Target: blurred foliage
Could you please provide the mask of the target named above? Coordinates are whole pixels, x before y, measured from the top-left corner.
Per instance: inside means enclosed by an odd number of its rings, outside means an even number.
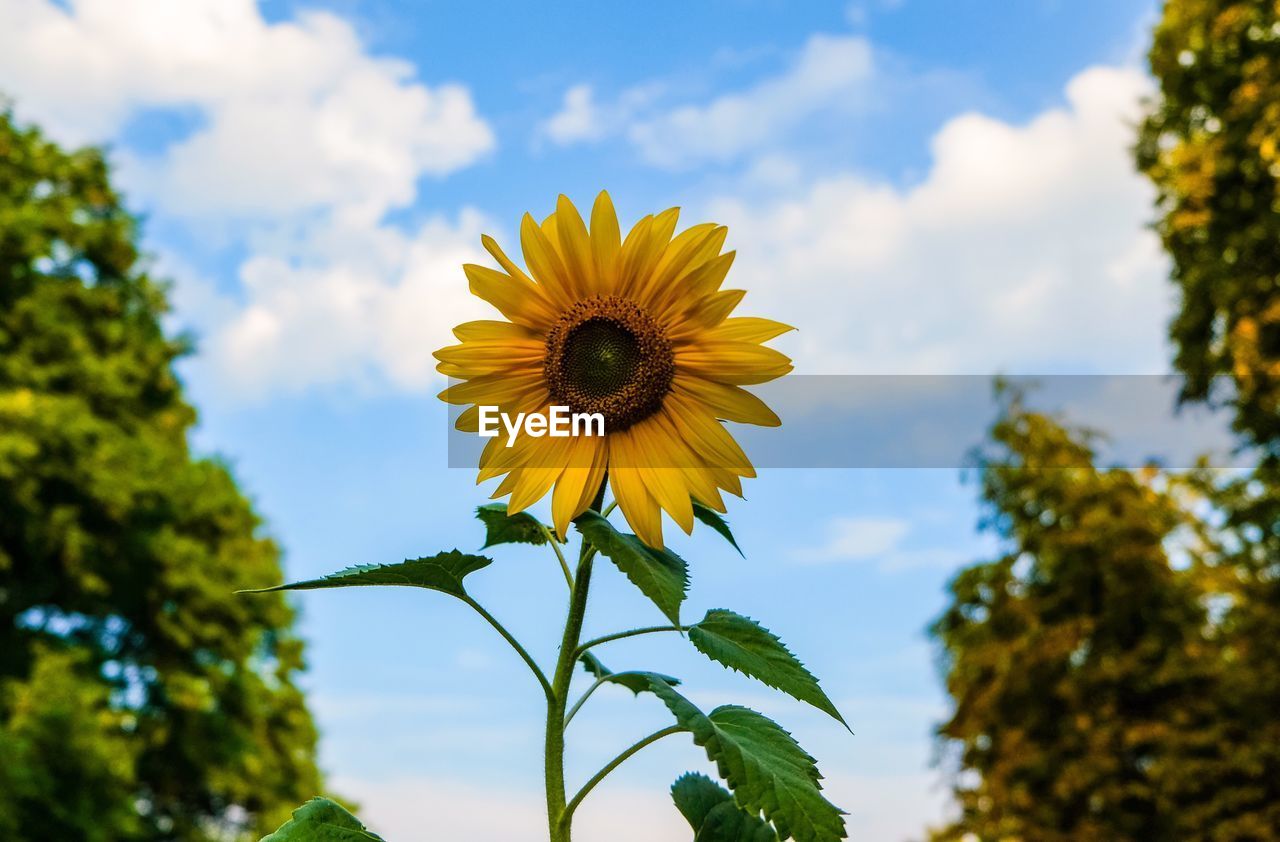
[[[1251,471],[1136,472],[1099,469],[1087,435],[1025,408],[1013,392],[992,434],[996,449],[980,465],[989,526],[1004,539],[1004,555],[963,571],[952,583],[952,604],[934,626],[955,711],[938,731],[963,814],[934,839],[1037,842],[1083,839],[1228,842],[1280,840],[1280,1],[1167,0],[1149,58],[1160,89],[1136,146],[1139,165],[1158,187],[1161,234],[1182,296],[1171,329],[1176,366],[1186,377],[1182,399],[1224,403],[1256,465]]]
[[[1181,293],[1180,307],[1171,327],[1176,367],[1187,376],[1184,398],[1202,400],[1231,396],[1238,430],[1280,458],[1280,3],[1275,0],[1167,0],[1150,53],[1151,68],[1159,83],[1159,95],[1141,132],[1137,149],[1139,166],[1158,187],[1160,218],[1157,228],[1174,263],[1173,278]],[[1215,390],[1214,377],[1227,374],[1235,389]]]
[[[1070,430],[1051,417],[1030,411],[1013,392],[991,434],[996,447],[983,458],[980,472],[988,527],[1004,541],[1001,557],[963,570],[952,583],[952,603],[934,627],[955,712],[938,730],[962,816],[933,837],[936,841],[1049,842],[1090,839],[1142,842],[1280,840],[1280,578],[1280,529],[1275,519],[1278,485],[1247,476],[1227,480],[1209,468],[1183,474],[1098,468],[1087,432]]]
[[[67,152],[0,112],[0,834],[7,840],[199,840],[256,838],[288,818],[290,808],[320,788],[314,757],[316,733],[295,679],[303,665],[301,644],[291,631],[293,614],[278,594],[253,600],[235,596],[234,590],[275,585],[281,576],[276,545],[260,536],[260,521],[223,464],[192,456],[186,437],[196,418],[172,369],[185,344],[166,337],[160,321],[167,307],[164,289],[150,278],[137,250],[135,223],[110,185],[107,166],[96,150]]]

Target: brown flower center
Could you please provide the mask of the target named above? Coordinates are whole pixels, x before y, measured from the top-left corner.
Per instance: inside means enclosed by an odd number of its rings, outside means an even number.
[[[579,301],[561,315],[547,335],[544,371],[553,404],[568,406],[571,412],[603,414],[606,433],[623,430],[658,411],[670,387],[675,369],[671,345],[660,325],[632,301],[612,296],[598,296]]]

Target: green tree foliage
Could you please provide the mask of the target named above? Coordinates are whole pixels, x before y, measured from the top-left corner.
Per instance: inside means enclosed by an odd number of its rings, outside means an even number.
[[[1052,842],[1087,839],[1133,841],[1270,838],[1214,835],[1208,802],[1233,770],[1219,744],[1218,662],[1204,637],[1209,618],[1197,568],[1171,564],[1169,546],[1183,532],[1189,517],[1161,473],[1097,469],[1087,436],[1022,407],[1015,395],[991,433],[997,449],[981,463],[981,480],[990,526],[1006,544],[1000,558],[965,569],[952,583],[953,603],[933,627],[942,646],[947,688],[955,700],[955,713],[938,729],[945,752],[955,764],[955,793],[963,812],[958,822],[934,838]]]
[[[1220,668],[1220,681],[1216,691],[1218,743],[1228,762],[1209,785],[1207,812],[1215,828],[1214,840],[1280,840],[1280,472],[1275,464],[1264,464],[1255,471],[1224,482],[1218,471],[1198,471],[1188,483],[1212,514],[1197,526],[1201,548],[1197,569],[1216,616],[1208,631]]]
[[[1138,164],[1158,187],[1161,218],[1157,227],[1174,264],[1173,278],[1181,293],[1181,305],[1171,327],[1178,369],[1187,376],[1184,397],[1201,401],[1214,396],[1214,376],[1227,374],[1233,379],[1237,429],[1280,456],[1280,56],[1280,5],[1273,0],[1167,0],[1149,57],[1161,92],[1142,130],[1138,147]]]
[[[302,666],[302,645],[291,631],[292,613],[279,594],[248,600],[233,591],[279,583],[278,548],[260,536],[260,521],[223,464],[192,456],[186,437],[196,415],[185,401],[172,364],[186,349],[161,330],[166,297],[137,254],[135,224],[109,183],[107,166],[95,150],[67,152],[0,112],[0,833],[6,840],[188,840],[256,838],[288,818],[290,808],[320,788],[314,760],[315,731],[294,678]]]

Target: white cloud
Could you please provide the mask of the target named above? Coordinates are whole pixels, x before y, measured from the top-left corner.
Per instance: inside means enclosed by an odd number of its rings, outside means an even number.
[[[645,160],[658,166],[681,168],[704,162],[726,162],[781,141],[800,124],[817,113],[827,109],[851,107],[862,95],[873,74],[872,48],[862,37],[815,35],[809,39],[792,65],[784,73],[739,92],[723,95],[703,105],[688,105],[634,123],[627,134]]]
[[[1165,370],[1163,328],[1171,306],[1165,281],[1167,263],[1146,223],[1151,216],[1152,190],[1133,170],[1129,152],[1141,97],[1149,90],[1149,81],[1134,69],[1097,67],[1078,74],[1066,88],[1066,107],[1048,110],[1022,126],[971,113],[949,120],[932,140],[933,165],[919,184],[904,188],[844,173],[813,181],[804,189],[761,200],[729,196],[708,203],[708,216],[729,225],[731,242],[740,252],[730,281],[751,291],[742,310],[782,319],[801,328],[784,340],[804,373],[948,373],[1157,372]]]
[[[564,94],[560,110],[542,123],[538,131],[539,136],[559,146],[565,146],[598,141],[620,132],[661,96],[664,89],[661,84],[651,83],[629,88],[611,102],[600,102],[592,85],[584,84],[572,85]]]
[[[418,177],[443,174],[467,166],[494,146],[493,133],[476,113],[467,89],[452,84],[432,88],[415,80],[413,67],[404,61],[368,55],[349,23],[329,13],[307,12],[288,22],[266,22],[254,0],[72,0],[66,8],[47,0],[0,0],[0,86],[17,99],[19,111],[65,142],[99,142],[116,136],[133,117],[147,109],[177,109],[193,115],[194,131],[142,165],[138,180],[167,212],[241,214],[262,217],[336,207],[371,218],[412,201]]]
[[[277,389],[293,390],[325,384],[372,384],[407,390],[424,389],[436,378],[432,350],[450,342],[450,326],[469,318],[492,317],[489,308],[469,293],[459,265],[484,259],[478,245],[481,229],[491,228],[476,211],[463,210],[456,222],[433,218],[410,237],[388,229],[348,231],[349,243],[327,255],[317,249],[301,249],[322,257],[305,260],[288,255],[258,254],[245,261],[240,270],[243,300],[230,318],[207,326],[205,348],[220,383],[253,398]],[[324,228],[320,237],[336,238],[333,228]]]
[[[387,213],[416,202],[420,180],[465,168],[494,147],[493,132],[476,112],[467,88],[451,84],[427,86],[407,61],[370,55],[348,22],[329,13],[305,12],[290,21],[267,22],[254,0],[73,0],[65,7],[46,0],[0,0],[0,88],[15,96],[20,116],[38,121],[55,137],[67,143],[117,141],[135,119],[157,111],[181,115],[190,130],[153,152],[116,144],[128,192],[171,221],[178,220],[204,244],[216,240],[246,248],[234,289],[205,280],[171,258],[161,261],[178,279],[176,299],[200,337],[204,354],[195,364],[214,371],[218,383],[239,394],[257,395],[335,383],[422,388],[435,373],[430,350],[448,341],[448,322],[483,309],[467,295],[458,264],[479,259],[480,214],[464,209],[453,220],[434,216],[409,234],[384,222]]]
[[[822,112],[855,109],[862,105],[873,76],[874,65],[871,45],[859,36],[812,35],[786,69],[751,86],[704,102],[663,109],[656,107],[665,87],[654,83],[626,90],[613,102],[601,102],[590,85],[578,84],[567,90],[560,110],[543,124],[542,133],[560,146],[597,140],[624,133],[645,163],[678,170],[704,163],[728,163],[752,153],[774,150],[808,119]]]
[[[898,548],[910,530],[909,521],[900,518],[859,516],[836,518],[827,525],[828,538],[821,546],[798,550],[796,555],[798,559],[815,562],[854,561],[873,559]]]
[[[599,139],[605,134],[606,130],[599,108],[594,101],[593,89],[590,85],[580,84],[572,87],[566,91],[561,110],[546,121],[543,128],[544,133],[555,143],[562,145]]]

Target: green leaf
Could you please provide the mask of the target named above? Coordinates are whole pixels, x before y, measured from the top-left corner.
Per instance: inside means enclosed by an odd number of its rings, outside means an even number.
[[[285,590],[299,590],[361,586],[413,586],[444,592],[462,598],[468,598],[462,582],[465,576],[492,563],[489,557],[461,553],[455,550],[431,556],[387,565],[358,565],[321,578],[244,592],[255,593]]]
[[[542,545],[547,541],[546,534],[538,520],[526,512],[521,512],[513,516],[507,514],[507,504],[499,502],[478,507],[475,514],[483,523],[486,529],[486,539],[482,549],[500,544],[515,543]]]
[[[575,524],[585,539],[611,560],[675,625],[680,626],[679,613],[688,585],[687,563],[673,552],[648,547],[634,535],[619,532],[604,518],[590,509],[575,520]]]
[[[756,815],[745,812],[732,801],[728,801],[713,808],[696,834],[694,842],[777,842],[778,836],[772,827]]]
[[[691,733],[695,744],[703,747],[732,791],[738,807],[750,813],[761,813],[776,829],[780,840],[793,838],[800,842],[838,842],[845,838],[844,813],[821,795],[820,777],[814,759],[804,752],[787,731],[763,715],[736,705],[720,706],[707,715],[660,679],[652,679],[653,691],[663,700],[680,725]]]
[[[686,773],[673,784],[671,792],[677,807],[695,831],[694,842],[777,842],[777,833],[757,815],[749,814],[738,807],[730,793],[706,776],[698,773]]]
[[[741,556],[745,556],[732,534],[727,522],[721,514],[701,503],[693,500],[693,514],[700,521],[713,529],[726,539]]]
[[[260,842],[384,842],[381,837],[369,831],[351,814],[332,800],[325,798],[315,798],[293,811],[292,819],[268,836],[263,838]]]
[[[808,703],[827,713],[848,728],[841,714],[820,687],[818,681],[773,633],[749,618],[724,609],[714,609],[707,612],[703,620],[688,629],[689,639],[698,650],[713,660],[756,679],[797,699]]]
[[[680,685],[680,680],[673,677],[655,673],[636,671],[613,672],[606,667],[591,652],[586,652],[579,658],[585,670],[599,680],[619,685],[630,690],[637,696],[644,692],[652,692],[651,677],[655,677],[672,686]]]

